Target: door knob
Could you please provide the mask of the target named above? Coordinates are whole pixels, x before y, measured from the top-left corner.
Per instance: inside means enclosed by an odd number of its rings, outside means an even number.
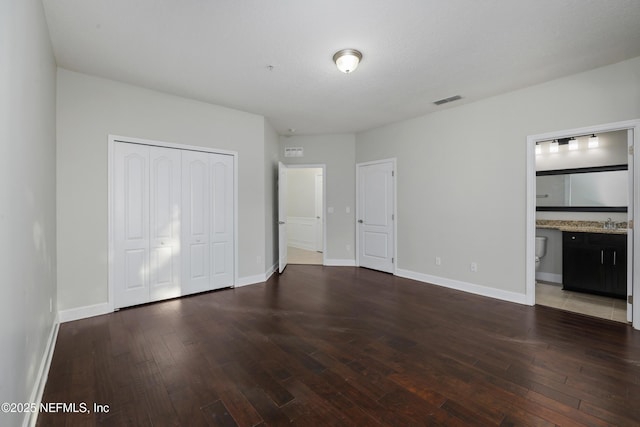
[[[279,225],[283,225],[286,223],[283,221],[279,221],[278,223]]]
[[[358,223],[363,223],[363,221],[364,220],[360,219],[359,218]]]
[[[320,216],[315,217],[318,219],[320,219]]]

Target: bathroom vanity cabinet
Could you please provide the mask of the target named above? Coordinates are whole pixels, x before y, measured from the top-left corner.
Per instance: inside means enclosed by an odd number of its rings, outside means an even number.
[[[563,232],[563,289],[575,291],[587,292],[621,298],[626,298],[627,288],[627,236],[623,234],[616,234],[573,232]]]

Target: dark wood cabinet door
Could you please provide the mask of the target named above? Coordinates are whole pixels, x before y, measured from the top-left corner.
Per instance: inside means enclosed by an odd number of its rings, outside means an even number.
[[[626,235],[619,235],[595,233],[581,233],[563,232],[563,289],[601,294],[623,298],[626,297],[627,282]]]

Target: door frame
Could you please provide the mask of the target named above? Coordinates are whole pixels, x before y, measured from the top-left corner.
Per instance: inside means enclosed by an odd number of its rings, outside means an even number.
[[[287,164],[283,162],[284,166],[288,169],[322,169],[322,205],[323,203],[322,227],[323,240],[322,245],[323,249],[322,254],[322,265],[326,265],[327,249],[327,223],[326,219],[327,213],[327,177],[326,164]]]
[[[114,292],[115,262],[115,229],[114,222],[115,214],[114,210],[115,166],[115,143],[120,142],[151,146],[203,152],[227,155],[232,156],[234,168],[233,187],[234,231],[233,229],[234,259],[233,288],[238,282],[239,263],[238,232],[238,153],[235,151],[225,150],[207,147],[173,143],[161,141],[138,138],[108,134],[108,174],[107,178],[108,182],[108,251],[107,255],[108,269],[108,299],[107,303],[108,311],[112,313],[115,309]]]
[[[536,204],[535,189],[536,181],[535,148],[536,142],[569,137],[573,136],[624,130],[632,130],[634,147],[631,161],[632,167],[628,170],[632,175],[633,190],[632,190],[633,198],[630,202],[634,224],[640,224],[640,120],[629,120],[579,128],[551,132],[527,136],[526,155],[526,239],[525,258],[525,300],[527,305],[535,305],[535,232]],[[637,251],[640,255],[640,233],[630,230],[631,241],[628,245],[628,268],[631,273],[627,276],[631,283],[632,295],[640,299],[640,256],[635,255]],[[640,329],[640,301],[632,306],[633,328]]]
[[[392,274],[397,275],[399,259],[397,251],[397,244],[398,234],[397,229],[398,225],[397,204],[397,158],[393,157],[394,158],[389,158],[365,162],[356,163],[355,167],[356,171],[356,178],[355,182],[356,186],[355,193],[356,202],[355,221],[355,265],[360,268],[360,260],[359,251],[361,243],[359,230],[357,221],[360,215],[360,167],[384,163],[392,163],[393,177],[392,181],[393,191],[393,205],[392,212],[394,220],[393,221],[393,237],[392,242],[393,246],[392,250],[394,260]]]

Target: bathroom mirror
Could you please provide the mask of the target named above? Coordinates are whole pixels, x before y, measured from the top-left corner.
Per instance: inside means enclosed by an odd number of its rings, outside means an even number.
[[[538,171],[536,181],[536,205],[538,211],[577,211],[626,212],[628,204],[628,178],[627,165],[612,166],[572,169],[545,171]]]

